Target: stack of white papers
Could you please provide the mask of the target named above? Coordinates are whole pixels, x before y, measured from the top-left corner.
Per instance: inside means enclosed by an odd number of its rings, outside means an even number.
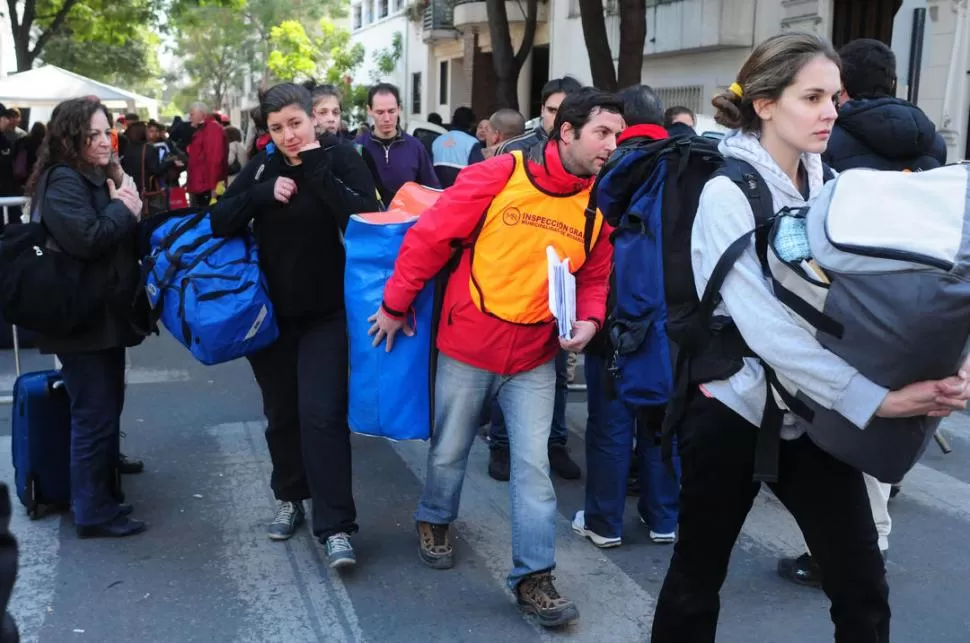
[[[549,309],[558,322],[559,337],[568,340],[572,339],[572,330],[573,324],[576,320],[576,286],[575,277],[570,271],[568,257],[562,261],[553,247],[549,245],[547,249],[549,292]]]

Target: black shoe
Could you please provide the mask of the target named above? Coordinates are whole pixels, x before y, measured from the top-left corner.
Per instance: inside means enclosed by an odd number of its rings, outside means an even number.
[[[796,558],[786,558],[782,559],[778,562],[777,571],[780,576],[785,579],[801,585],[817,588],[821,588],[822,583],[821,576],[821,572],[817,564],[807,552]]]
[[[548,449],[548,454],[551,470],[562,478],[569,480],[577,479],[581,477],[581,469],[571,458],[565,445],[550,445]]]
[[[113,520],[99,525],[77,525],[76,530],[78,537],[83,539],[94,538],[120,538],[134,535],[145,531],[147,527],[146,523],[128,518],[124,516],[119,516]]]
[[[508,445],[493,445],[490,449],[488,472],[489,476],[498,481],[509,481],[510,477],[510,454]]]
[[[133,511],[133,505],[124,503],[118,504],[118,516],[126,516],[130,515]]]
[[[628,496],[639,497],[640,493],[640,483],[638,477],[629,477],[627,481],[627,485],[626,494]]]
[[[130,459],[123,454],[119,454],[119,469],[122,474],[138,474],[144,472],[144,462],[136,459]]]

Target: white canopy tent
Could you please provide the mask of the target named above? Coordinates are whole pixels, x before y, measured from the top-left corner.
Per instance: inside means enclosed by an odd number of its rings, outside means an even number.
[[[56,105],[64,100],[86,96],[96,96],[108,109],[133,112],[140,107],[146,108],[151,118],[158,118],[158,100],[87,78],[53,65],[45,65],[40,67],[10,75],[0,81],[0,102],[9,107],[32,108],[31,121],[47,121],[50,113]]]

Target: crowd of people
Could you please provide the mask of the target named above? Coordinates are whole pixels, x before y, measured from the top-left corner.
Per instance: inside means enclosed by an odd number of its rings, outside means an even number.
[[[352,214],[381,211],[407,181],[445,190],[408,233],[370,329],[375,345],[392,352],[396,333],[412,334],[408,312],[424,285],[450,269],[441,312],[434,413],[426,480],[414,515],[420,559],[435,570],[458,565],[453,533],[469,452],[484,418],[488,418],[489,476],[509,483],[513,564],[506,580],[520,607],[548,628],[575,622],[580,610],[555,587],[557,502],[550,471],[570,480],[583,474],[569,453],[565,411],[571,354],[584,353],[588,400],[585,505],[575,513],[571,528],[598,547],[620,547],[626,494],[638,494],[638,511],[652,541],[675,547],[652,626],[654,643],[713,642],[729,555],[760,486],[751,475],[766,389],[765,372],[753,359],[731,377],[693,387],[679,427],[672,468],[664,464],[658,439],[664,408],[632,409],[612,391],[607,325],[612,265],[611,227],[600,212],[586,213],[597,175],[619,147],[635,139],[692,138],[696,117],[686,106],[665,107],[651,87],[639,85],[611,94],[566,77],[550,81],[541,91],[541,124],[526,133],[523,114],[505,108],[480,121],[468,107],[456,108],[447,132],[427,144],[401,130],[400,91],[386,82],[371,86],[366,103],[372,127],[350,138],[338,90],[331,85],[281,83],[263,93],[247,138],[200,102],[170,128],[126,116],[119,138],[103,105],[86,97],[58,105],[47,131],[21,133],[11,112],[0,110],[1,144],[35,138],[33,170],[20,189],[32,197],[57,249],[87,261],[114,285],[87,331],[70,338],[42,338],[41,349],[58,354],[72,406],[72,508],[80,537],[130,536],[146,529],[111,489],[124,395],[125,350],[145,339],[132,325],[147,315],[144,304],[131,308],[139,274],[135,235],[140,219],[168,206],[184,169],[190,205],[210,210],[213,233],[228,237],[253,229],[281,333],[275,344],[248,357],[262,396],[277,511],[267,526],[269,539],[288,540],[308,518],[334,569],[357,562],[351,538],[358,529],[351,467],[343,233]],[[809,206],[822,190],[824,163],[834,168],[929,169],[945,163],[945,149],[929,120],[915,106],[895,97],[895,61],[889,48],[875,40],[850,43],[839,53],[815,35],[791,33],[772,38],[755,48],[730,87],[713,98],[717,121],[732,130],[719,144],[722,155],[748,161],[767,182],[774,208]],[[818,449],[795,424],[787,426],[780,452],[780,478],[770,488],[796,517],[811,553],[778,565],[786,578],[821,586],[831,601],[836,641],[888,642],[890,617],[885,562],[889,533],[888,488]],[[965,374],[889,392],[875,385],[799,329],[774,297],[752,246],[732,269],[721,290],[719,314],[732,319],[752,351],[861,426],[870,418],[948,413],[965,407],[970,387]],[[699,293],[727,246],[754,227],[751,207],[731,181],[715,177],[701,194],[690,250]],[[568,259],[576,278],[576,320],[567,339],[559,337],[549,310],[546,249],[551,244]]]

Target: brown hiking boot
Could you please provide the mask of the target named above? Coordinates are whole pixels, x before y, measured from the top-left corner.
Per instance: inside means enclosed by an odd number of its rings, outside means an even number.
[[[417,530],[419,537],[419,554],[422,561],[431,568],[438,569],[448,569],[454,566],[453,548],[449,537],[449,524],[433,524],[425,522],[417,522]]]
[[[579,611],[573,602],[561,596],[553,585],[554,576],[549,571],[532,574],[524,578],[518,585],[516,589],[516,596],[520,609],[527,614],[535,614],[540,624],[548,628],[571,624],[579,619]]]

